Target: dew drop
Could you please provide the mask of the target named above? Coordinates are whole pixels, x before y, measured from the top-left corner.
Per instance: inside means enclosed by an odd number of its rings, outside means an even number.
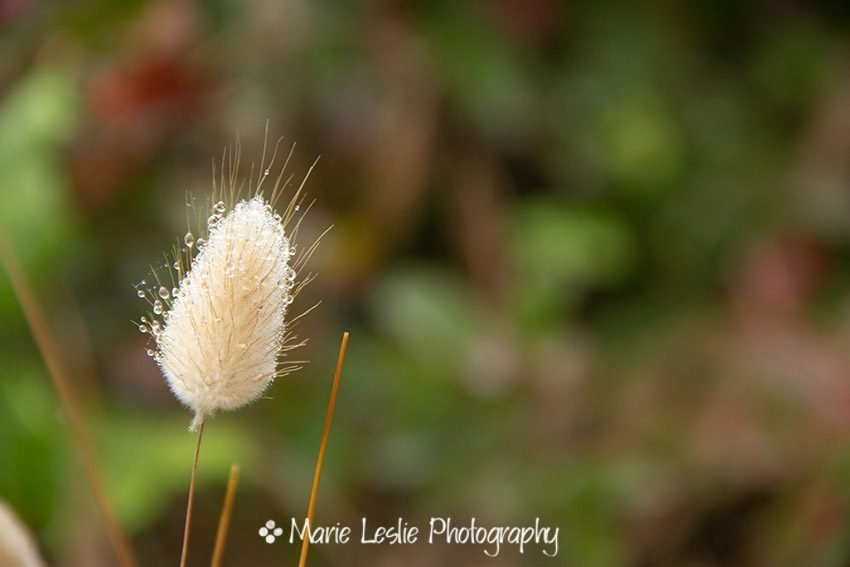
[[[158,315],[162,314],[163,310],[163,306],[161,301],[160,300],[156,300],[153,305],[153,312]]]
[[[300,205],[296,204],[294,208],[295,211],[299,211],[300,209]]]
[[[177,296],[179,291],[177,287],[175,287],[171,290],[171,294],[175,299]]]
[[[154,350],[150,349],[148,349],[147,348],[146,353],[149,357],[153,357],[155,353]]]
[[[146,317],[144,316],[142,316],[140,320],[142,323],[146,323],[147,321]]]
[[[173,267],[174,269],[179,271],[180,267],[180,265],[179,261],[175,261],[173,265]]]
[[[286,295],[285,300],[285,304],[288,305],[292,304],[294,299],[292,295]]]
[[[213,209],[215,213],[219,216],[224,213],[225,209],[225,205],[222,201],[218,201],[214,206]]]
[[[145,291],[140,289],[140,290],[137,291],[137,296],[140,298],[144,298],[145,296]]]
[[[159,295],[162,299],[168,299],[169,297],[169,293],[168,289],[162,286],[161,286],[158,291]]]
[[[195,242],[194,236],[191,232],[187,232],[185,236],[184,237],[184,241],[187,247],[191,249],[193,246]]]
[[[148,331],[148,330],[147,326],[143,325],[139,325],[139,331],[142,333],[147,333]]]
[[[264,172],[264,176],[268,176],[270,173],[270,172],[269,168],[266,168]]]
[[[199,238],[197,241],[197,245],[199,249],[203,248],[206,243],[206,242],[203,238]]]
[[[140,285],[146,285],[146,281],[144,278],[142,281],[141,279]]]

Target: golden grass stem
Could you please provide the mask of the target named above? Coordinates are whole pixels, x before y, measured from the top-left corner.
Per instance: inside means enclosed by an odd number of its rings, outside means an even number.
[[[235,496],[236,489],[238,484],[239,470],[238,464],[233,463],[231,467],[226,491],[224,504],[219,521],[211,564],[211,567],[220,567],[223,557]]]
[[[197,443],[194,454],[191,478],[190,483],[186,515],[184,529],[184,534],[181,555],[180,567],[185,567],[186,565],[188,550],[188,545],[194,496],[197,467],[201,444],[204,427],[204,419],[202,416],[198,425]]]
[[[305,567],[307,559],[309,543],[309,535],[312,528],[312,523],[319,484],[328,437],[335,405],[342,368],[346,352],[349,334],[346,330],[343,334],[341,343],[335,372],[331,394],[326,416],[314,477],[308,508],[307,517],[307,533],[303,539],[299,563],[299,567]]]
[[[98,509],[105,526],[108,538],[115,553],[119,565],[123,567],[134,567],[136,563],[129,541],[118,522],[106,493],[100,473],[91,436],[86,426],[73,391],[58,344],[50,331],[43,312],[31,285],[7,241],[4,235],[0,233],[0,261],[9,276],[14,292],[27,321],[41,355],[46,365],[69,426],[71,438],[77,447],[86,477],[89,483]]]

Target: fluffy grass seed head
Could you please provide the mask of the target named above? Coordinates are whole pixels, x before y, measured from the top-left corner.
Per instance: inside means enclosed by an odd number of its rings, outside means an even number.
[[[169,289],[154,272],[155,285],[148,288],[144,279],[137,290],[139,297],[148,301],[152,311],[138,323],[140,331],[151,335],[156,349],[147,349],[162,371],[170,388],[180,402],[196,413],[190,429],[194,430],[202,420],[220,410],[234,410],[258,399],[276,377],[295,369],[279,367],[284,351],[299,345],[289,344],[290,335],[287,326],[287,310],[304,281],[296,283],[297,269],[302,262],[294,258],[295,247],[283,229],[298,208],[299,189],[282,219],[273,209],[282,177],[278,179],[271,200],[267,201],[261,193],[262,177],[250,199],[238,199],[234,177],[231,173],[230,207],[222,200],[215,203],[206,224],[205,238],[195,238],[191,231],[187,233],[182,246],[175,249],[175,262],[167,267],[176,285]],[[261,177],[269,176],[266,168]],[[222,175],[223,185],[229,181]]]

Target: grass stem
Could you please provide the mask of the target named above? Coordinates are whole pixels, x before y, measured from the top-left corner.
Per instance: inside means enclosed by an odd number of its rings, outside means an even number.
[[[324,426],[314,477],[308,508],[307,517],[307,533],[303,539],[299,563],[299,567],[305,567],[307,559],[310,534],[319,484],[328,437],[335,405],[335,400],[337,395],[340,377],[347,347],[349,334],[346,330],[343,335],[340,347],[337,364],[334,376],[332,389]]]
[[[108,538],[115,553],[118,563],[122,567],[134,567],[136,563],[128,538],[121,528],[106,493],[95,454],[94,444],[79,408],[59,346],[50,330],[43,312],[31,285],[4,236],[0,233],[0,261],[9,276],[14,292],[24,314],[41,355],[47,367],[69,426],[71,438],[77,447],[86,477],[90,485],[98,509],[105,526]]]
[[[185,567],[187,559],[189,537],[194,496],[197,467],[201,444],[204,427],[204,418],[201,417],[198,424],[198,430],[197,441],[194,456],[189,491],[187,507],[184,530],[184,534],[181,555],[180,567]]]
[[[211,564],[211,567],[220,567],[223,557],[235,496],[236,489],[238,484],[239,470],[238,464],[234,463],[231,467],[222,512],[219,521]]]

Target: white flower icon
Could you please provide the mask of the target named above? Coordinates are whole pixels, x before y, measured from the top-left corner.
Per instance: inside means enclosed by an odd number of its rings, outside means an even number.
[[[284,530],[280,527],[276,527],[276,524],[274,520],[268,520],[263,527],[259,528],[259,535],[264,538],[267,543],[271,544],[275,542],[276,538],[281,536]]]

